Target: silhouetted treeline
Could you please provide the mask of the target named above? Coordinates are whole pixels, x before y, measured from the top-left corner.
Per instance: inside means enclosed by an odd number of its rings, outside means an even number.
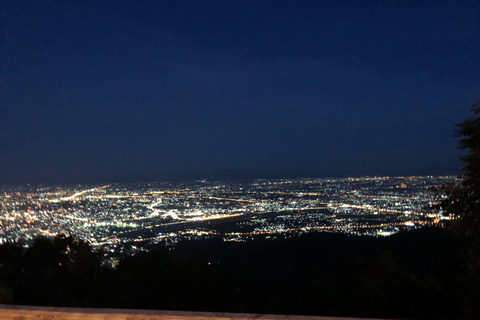
[[[428,228],[380,239],[330,234],[311,234],[284,240],[259,240],[243,243],[208,240],[181,243],[174,247],[162,247],[158,250],[124,259],[115,270],[101,266],[101,253],[93,253],[88,246],[69,237],[58,237],[53,240],[39,239],[29,248],[8,244],[0,246],[0,303],[57,306],[97,307],[265,313],[421,319],[480,319],[480,273],[464,267],[460,253],[460,245],[447,230]]]

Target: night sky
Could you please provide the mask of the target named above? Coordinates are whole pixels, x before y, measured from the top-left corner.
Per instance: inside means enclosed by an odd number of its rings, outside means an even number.
[[[469,116],[471,105],[480,99],[480,2],[476,1],[69,1],[15,1],[0,1],[0,183],[39,182],[66,183],[184,179],[228,179],[383,175],[460,174],[462,169],[453,126]]]

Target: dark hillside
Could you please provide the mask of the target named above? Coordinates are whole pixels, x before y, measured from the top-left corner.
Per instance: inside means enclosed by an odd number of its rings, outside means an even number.
[[[174,247],[161,247],[149,253],[126,258],[113,270],[101,267],[99,257],[70,239],[40,240],[32,247],[25,250],[13,245],[3,245],[0,249],[1,268],[0,285],[0,300],[17,304],[184,310],[323,315],[389,318],[438,319],[478,318],[479,286],[479,275],[463,267],[459,257],[460,247],[446,230],[434,228],[426,228],[385,238],[354,237],[337,234],[320,233],[276,241],[261,239],[245,243],[227,242],[216,239],[180,243]],[[65,253],[65,241],[70,243],[70,253]]]

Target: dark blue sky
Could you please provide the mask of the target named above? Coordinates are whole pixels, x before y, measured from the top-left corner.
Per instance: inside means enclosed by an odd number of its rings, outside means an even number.
[[[475,1],[111,1],[16,1],[0,1],[1,40],[0,111],[0,181],[65,182],[214,178],[218,179],[264,177],[372,175],[455,174],[462,172],[456,138],[452,138],[454,124],[468,117],[470,106],[480,98],[480,3]]]

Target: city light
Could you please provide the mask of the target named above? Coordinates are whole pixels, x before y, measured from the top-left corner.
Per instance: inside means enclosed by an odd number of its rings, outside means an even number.
[[[227,241],[245,241],[261,235],[268,238],[289,237],[310,232],[336,232],[354,235],[387,236],[403,230],[415,229],[428,225],[438,225],[449,219],[432,209],[434,198],[430,188],[440,185],[458,182],[458,178],[451,176],[423,176],[419,177],[380,177],[231,181],[196,181],[185,183],[160,182],[148,183],[116,184],[97,186],[30,186],[4,187],[1,191],[0,241],[29,241],[39,236],[52,236],[64,233],[71,234],[97,247],[102,245],[109,253],[132,254],[139,250],[147,250],[151,245],[176,243],[180,241],[213,237],[220,237]]]

